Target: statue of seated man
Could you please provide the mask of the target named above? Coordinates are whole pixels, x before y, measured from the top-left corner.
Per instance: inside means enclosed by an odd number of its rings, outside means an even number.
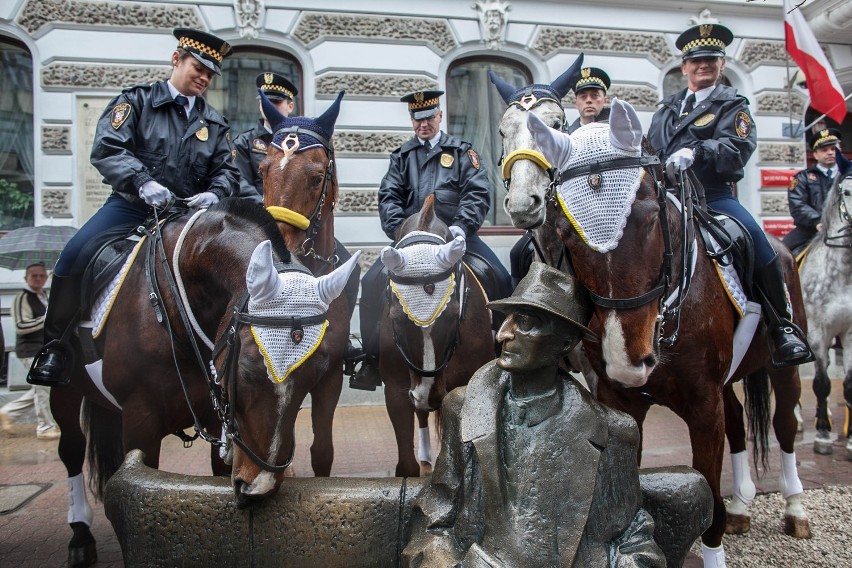
[[[630,416],[598,404],[584,387],[558,366],[560,361],[589,331],[583,324],[590,319],[590,308],[571,276],[536,261],[510,297],[490,303],[488,307],[508,314],[496,338],[503,345],[500,357],[477,370],[467,387],[456,388],[443,401],[443,434],[441,450],[430,483],[423,488],[415,505],[411,537],[403,552],[403,565],[412,567],[489,566],[665,567],[665,556],[653,539],[654,519],[643,509],[637,462],[640,432]]]

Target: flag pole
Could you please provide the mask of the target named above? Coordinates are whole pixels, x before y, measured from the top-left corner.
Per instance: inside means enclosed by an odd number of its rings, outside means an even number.
[[[806,126],[804,130],[806,131],[827,116],[827,115],[828,114],[824,113],[823,114]],[[844,102],[849,100],[852,95],[852,93],[849,94],[844,97]],[[833,107],[832,109],[829,110],[833,110]]]

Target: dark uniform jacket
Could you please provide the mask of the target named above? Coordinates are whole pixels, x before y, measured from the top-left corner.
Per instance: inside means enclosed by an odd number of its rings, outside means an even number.
[[[595,118],[595,122],[608,123],[610,111],[610,107],[604,107],[599,114]],[[579,116],[576,120],[569,125],[567,131],[570,135],[582,126]]]
[[[272,141],[273,135],[264,127],[263,120],[259,119],[258,123],[255,127],[240,134],[234,141],[234,147],[236,151],[235,163],[240,173],[240,187],[239,196],[259,202],[263,202],[263,180],[259,173],[259,164],[266,156],[269,145]]]
[[[40,351],[44,342],[44,318],[46,311],[46,307],[36,293],[28,288],[17,294],[13,302],[13,317],[16,333],[16,342],[15,353],[20,358],[35,357]]]
[[[209,190],[220,198],[236,195],[238,188],[238,171],[233,163],[228,121],[201,97],[197,97],[189,119],[175,102],[165,81],[160,81],[150,85],[138,85],[125,90],[109,104],[99,120],[90,161],[104,177],[104,181],[123,197],[134,203],[142,204],[137,191],[145,183],[154,179],[179,197],[186,198]]]
[[[442,132],[438,144],[428,152],[415,136],[391,154],[389,169],[382,181],[379,191],[379,212],[383,230],[389,238],[394,239],[397,227],[407,218],[420,210],[427,196],[434,193],[436,215],[448,225],[456,225],[464,229],[468,236],[476,233],[482,224],[490,207],[491,200],[488,177],[477,154],[468,143]]]
[[[704,101],[695,105],[693,111],[683,118],[679,117],[681,104],[687,93],[686,89],[659,102],[660,107],[654,114],[648,134],[648,140],[663,162],[678,149],[688,147],[694,149],[694,162],[692,169],[702,183],[708,195],[733,192],[732,184],[744,177],[744,167],[756,148],[756,130],[748,108],[748,99],[737,94],[735,89],[719,84]]]
[[[817,233],[816,225],[820,222],[823,206],[832,183],[820,169],[815,166],[799,172],[792,178],[788,190],[788,206],[796,227],[784,239],[784,244],[794,250],[811,240]]]
[[[429,484],[420,492],[413,515],[412,538],[401,555],[403,566],[437,567],[454,566],[564,566],[586,567],[617,566],[627,568],[665,566],[665,557],[653,539],[654,521],[642,507],[636,456],[640,442],[636,422],[626,414],[599,405],[586,390],[565,374],[552,395],[521,404],[521,423],[515,426],[507,411],[509,378],[492,360],[474,374],[468,386],[455,389],[444,400],[442,407],[442,446]],[[514,435],[516,439],[530,442],[513,448],[503,441]]]

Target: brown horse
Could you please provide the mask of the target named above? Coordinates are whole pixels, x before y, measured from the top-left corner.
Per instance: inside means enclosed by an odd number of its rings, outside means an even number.
[[[261,94],[264,112],[275,132],[265,160],[261,162],[260,170],[264,180],[264,204],[278,221],[280,231],[297,261],[317,276],[329,273],[342,260],[350,256],[334,237],[334,207],[338,197],[338,188],[333,147],[331,140],[343,95],[342,91],[331,106],[319,118],[285,117]],[[355,269],[346,291],[329,308],[328,318],[330,325],[319,347],[319,352],[328,362],[327,366],[310,368],[311,376],[303,379],[311,385],[311,416],[314,438],[311,448],[311,462],[315,476],[330,476],[334,456],[332,425],[335,410],[341,393],[343,376],[343,359],[349,337],[350,321],[355,305],[360,269]]]
[[[273,259],[287,263],[291,258],[271,216],[261,206],[227,199],[205,211],[177,218],[159,230],[149,231],[112,302],[109,315],[99,328],[93,345],[101,362],[75,368],[70,386],[51,390],[51,410],[61,430],[59,453],[69,475],[69,519],[74,535],[69,546],[69,566],[83,566],[97,561],[95,543],[91,533],[92,513],[87,500],[82,470],[88,437],[91,486],[99,498],[105,483],[131,449],[143,450],[147,466],[158,468],[161,438],[194,425],[211,444],[211,468],[215,475],[228,475],[232,458],[237,505],[260,499],[276,490],[295,447],[293,432],[296,414],[304,394],[299,395],[300,375],[279,383],[268,379],[267,361],[275,362],[262,354],[252,332],[260,328],[288,326],[286,309],[260,311],[251,303],[260,297],[247,286],[247,278],[261,267],[271,270]],[[263,469],[266,476],[259,485],[243,464],[250,461],[255,470]],[[265,242],[267,256],[251,265],[249,261],[258,245]],[[85,397],[87,422],[85,435],[80,426],[80,407]],[[76,338],[78,363],[82,363],[81,341]]]
[[[762,325],[737,366],[733,346],[735,311],[720,281],[714,261],[702,252],[686,197],[679,204],[665,192],[660,164],[641,147],[642,134],[638,116],[628,104],[614,100],[609,124],[588,125],[571,136],[557,131],[530,112],[526,116],[534,147],[561,175],[561,185],[554,183],[537,194],[536,202],[556,206],[556,228],[579,280],[584,284],[596,306],[590,328],[602,338],[600,343],[586,342],[585,347],[599,379],[598,398],[608,405],[628,412],[641,425],[652,403],[669,407],[688,424],[693,452],[693,466],[706,477],[714,496],[714,521],[702,538],[706,566],[723,565],[722,536],[726,527],[726,513],[719,488],[726,432],[735,462],[735,502],[747,503],[753,495],[751,480],[739,477],[748,476],[742,410],[727,379],[750,376],[747,386],[757,447],[765,449],[769,410],[765,377],[768,372],[777,401],[773,423],[782,451],[782,492],[787,501],[785,516],[787,533],[807,538],[810,528],[800,499],[802,488],[796,470],[794,444],[797,427],[794,410],[801,388],[797,368],[772,369]],[[784,252],[785,269],[796,322],[804,327],[801,293],[789,252]],[[509,186],[509,191],[538,192],[538,188]]]
[[[431,411],[438,411],[447,392],[466,384],[477,369],[494,357],[494,342],[491,331],[491,318],[485,293],[471,270],[462,261],[465,250],[463,237],[453,238],[448,228],[434,213],[434,196],[428,196],[420,211],[406,219],[398,230],[396,246],[382,249],[381,260],[390,273],[380,332],[380,374],[384,379],[386,404],[397,442],[398,458],[395,474],[401,477],[431,474],[432,461],[427,417]],[[419,424],[419,465],[413,451],[414,414]]]

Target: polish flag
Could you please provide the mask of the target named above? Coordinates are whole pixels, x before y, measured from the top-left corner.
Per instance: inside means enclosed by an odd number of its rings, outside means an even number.
[[[843,91],[822,49],[799,8],[795,6],[800,2],[792,0],[784,0],[786,50],[805,75],[808,90],[811,100],[811,106],[816,110],[835,120],[838,124],[842,124],[847,112]]]

